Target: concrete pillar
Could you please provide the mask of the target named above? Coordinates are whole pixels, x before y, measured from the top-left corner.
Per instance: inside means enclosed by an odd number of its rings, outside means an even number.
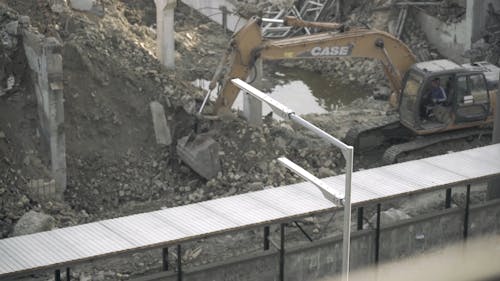
[[[175,69],[175,41],[174,18],[174,10],[176,6],[177,0],[155,0],[156,7],[157,13],[157,56],[162,64],[168,69]]]
[[[465,17],[466,23],[466,31],[465,29],[467,41],[465,41],[464,50],[470,50],[473,40],[474,19],[475,17],[474,6],[474,0],[467,0],[466,5],[466,19]]]
[[[61,197],[65,189],[67,180],[66,173],[65,139],[64,126],[64,107],[62,58],[61,51],[62,45],[54,38],[47,38],[43,45],[47,67],[48,88],[49,88],[48,94],[49,112],[47,113],[48,117],[49,142],[51,157],[51,167],[53,176],[56,183],[57,190],[59,190]]]
[[[50,164],[52,177],[55,181],[57,193],[55,197],[62,198],[66,185],[67,180],[66,175],[65,138],[64,127],[64,106],[63,85],[62,50],[62,46],[56,39],[51,37],[47,38],[39,34],[26,29],[23,32],[23,44],[28,64],[30,68],[33,85],[36,95],[40,125],[40,131],[45,144],[49,151]]]
[[[243,115],[245,119],[246,119],[250,126],[258,127],[262,125],[262,102],[250,95],[244,93],[243,100]],[[257,88],[262,88],[262,82],[263,64],[261,59],[258,59],[255,64],[255,78],[252,85]]]

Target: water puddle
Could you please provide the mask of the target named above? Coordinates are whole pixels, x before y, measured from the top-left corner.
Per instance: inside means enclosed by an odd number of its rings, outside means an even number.
[[[356,83],[342,84],[339,80],[332,78],[310,71],[293,68],[278,67],[276,71],[265,78],[263,82],[264,87],[259,89],[268,94],[273,98],[295,111],[298,114],[321,113],[331,112],[345,105],[349,104],[356,99],[366,97],[371,93],[367,90],[363,90],[363,85]],[[199,79],[193,82],[193,85],[208,90],[209,81]],[[243,95],[239,95],[233,105],[233,109],[243,110]],[[267,105],[263,105],[263,116],[272,111]],[[214,93],[212,98],[215,99]]]

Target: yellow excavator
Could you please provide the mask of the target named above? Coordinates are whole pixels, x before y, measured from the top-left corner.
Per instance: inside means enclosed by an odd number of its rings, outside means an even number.
[[[419,62],[408,47],[401,41],[386,32],[362,27],[349,27],[336,23],[307,22],[293,17],[284,18],[284,24],[290,26],[307,27],[327,30],[320,33],[276,40],[266,40],[261,33],[262,19],[255,17],[233,35],[229,46],[209,86],[212,91],[219,82],[219,89],[214,108],[216,113],[230,109],[240,90],[230,82],[232,78],[246,80],[259,58],[264,61],[273,60],[334,58],[354,57],[375,59],[380,61],[393,92],[389,102],[400,113],[388,116],[386,120],[376,123],[362,124],[348,132],[345,140],[359,148],[381,144],[383,142],[400,143],[389,148],[384,155],[384,162],[394,162],[399,154],[414,150],[440,142],[489,132],[484,127],[492,123],[494,115],[495,92],[498,87],[500,68],[487,63],[460,65],[449,60],[439,60]],[[435,91],[444,92],[439,102],[432,99]]]

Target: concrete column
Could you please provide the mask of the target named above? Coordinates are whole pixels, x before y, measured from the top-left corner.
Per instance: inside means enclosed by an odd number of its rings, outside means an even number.
[[[474,21],[475,15],[474,8],[474,0],[466,0],[466,17],[465,19],[466,23],[465,27],[466,29],[465,31],[467,40],[465,41],[464,50],[470,50],[472,45],[473,37]]]
[[[40,125],[40,131],[45,144],[48,149],[51,169],[51,175],[55,182],[56,188],[56,193],[54,197],[61,198],[66,187],[67,180],[66,175],[65,141],[64,124],[64,101],[63,90],[62,45],[54,38],[45,38],[44,36],[26,29],[23,32],[23,44],[28,64],[31,70],[31,76],[37,100]]]
[[[48,93],[49,112],[47,113],[48,119],[49,142],[51,157],[51,169],[56,185],[58,193],[62,196],[65,189],[67,180],[66,173],[65,136],[64,129],[64,107],[62,58],[61,51],[62,45],[54,38],[46,38],[43,46],[47,65]]]
[[[262,125],[262,102],[250,95],[244,93],[243,100],[243,115],[245,119],[246,119],[250,126],[258,127]],[[263,64],[261,59],[258,59],[255,64],[256,77],[252,85],[257,88],[262,88],[262,82]]]
[[[168,69],[175,69],[175,41],[174,18],[174,10],[176,6],[176,0],[155,0],[156,7],[157,13],[157,55],[161,63]]]

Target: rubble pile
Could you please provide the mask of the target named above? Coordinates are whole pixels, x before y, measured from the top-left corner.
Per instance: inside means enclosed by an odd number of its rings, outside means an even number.
[[[242,0],[244,1],[237,0],[230,1],[235,7],[235,11],[231,11],[242,16],[245,18],[249,18],[253,16],[261,16],[264,11],[274,8],[279,9],[289,9],[295,4],[295,0],[274,0],[270,1],[256,0]]]
[[[442,3],[439,5],[435,5],[423,6],[423,8],[427,13],[436,17],[447,24],[458,23],[464,20],[466,15],[466,9],[464,6],[460,5],[455,1],[428,1],[431,2]]]
[[[302,181],[277,162],[278,157],[285,156],[320,178],[343,173],[345,163],[339,150],[328,145],[307,131],[285,122],[278,122],[266,117],[262,128],[253,128],[233,113],[216,120],[201,120],[200,128],[218,142],[221,169],[215,178],[206,181],[176,157],[176,141],[193,133],[196,120],[193,114],[200,105],[204,92],[190,83],[197,78],[210,79],[231,37],[219,26],[180,3],[175,10],[177,66],[175,72],[164,69],[155,57],[155,10],[153,1],[101,0],[102,13],[81,12],[53,6],[54,1],[28,0],[0,0],[30,18],[33,26],[63,43],[66,149],[68,173],[68,184],[63,202],[38,201],[24,191],[31,180],[45,179],[49,173],[37,129],[37,113],[34,92],[28,87],[20,87],[16,93],[0,101],[0,237],[12,236],[15,225],[26,212],[33,211],[52,216],[56,228],[134,213],[187,204]],[[281,62],[286,66],[297,66],[340,78],[346,83],[357,82],[387,98],[389,91],[381,67],[376,61],[357,59]],[[389,103],[368,98],[326,115],[312,114],[304,117],[340,139],[354,125],[385,116]],[[11,31],[18,14],[0,5],[0,36],[4,57],[0,56],[0,89],[8,89],[11,82],[8,57],[22,59],[21,44]],[[372,12],[377,7],[387,5],[390,1],[349,1],[347,19],[352,26],[367,25],[388,31],[389,21],[397,16],[397,8]],[[411,14],[407,20],[402,38],[419,57],[436,58],[440,56],[426,42]],[[164,107],[173,142],[169,145],[157,145],[150,110],[150,102],[157,102]],[[135,266],[124,275],[109,270],[96,272],[97,277],[88,277],[85,272],[79,277],[100,280],[121,278],[157,266],[155,262]],[[250,0],[234,2],[245,13],[256,13],[269,5],[267,1]],[[356,168],[368,167],[377,163],[356,159]],[[21,84],[23,71],[14,71],[14,85]],[[289,6],[291,2],[277,0],[270,3],[279,7]],[[226,248],[228,239],[224,238],[215,247]]]
[[[22,43],[19,37],[19,31],[20,25],[15,12],[0,4],[0,44],[2,52],[2,56],[0,56],[0,98],[5,99],[15,93],[20,84],[24,65],[22,61]]]
[[[8,125],[10,124],[1,124],[0,129],[0,237],[4,237],[12,231],[13,223],[19,219],[30,207],[30,201],[23,190],[17,187],[23,186],[27,183],[26,176],[22,170],[22,157],[20,160],[16,150],[20,147],[15,146],[19,137],[12,137],[12,132],[16,130]],[[18,22],[18,15],[12,10],[0,3],[0,50],[2,53],[0,56],[0,112],[3,116],[9,114],[7,102],[11,99],[17,98],[18,89],[22,76],[22,43],[20,39],[17,35],[17,29],[14,24]],[[19,124],[18,120],[11,123],[11,125]],[[24,115],[29,118],[29,113]],[[21,69],[17,68],[21,65]]]
[[[182,61],[175,72],[163,69],[154,56],[156,30],[146,25],[151,19],[140,19],[135,13],[140,8],[127,2],[103,1],[105,12],[103,17],[73,12],[65,12],[66,24],[60,25],[58,15],[49,5],[36,4],[41,10],[27,9],[24,3],[12,2],[11,6],[29,11],[34,26],[45,24],[45,33],[53,35],[64,43],[63,55],[65,103],[65,123],[68,184],[65,195],[65,203],[51,202],[39,202],[23,191],[29,181],[47,177],[47,163],[43,158],[37,134],[36,101],[29,87],[18,94],[19,99],[12,98],[1,105],[9,108],[18,115],[8,116],[2,110],[0,118],[0,131],[10,124],[13,132],[6,132],[8,140],[15,134],[30,142],[30,146],[18,146],[0,141],[1,147],[20,155],[21,159],[3,158],[2,171],[11,171],[0,176],[2,197],[6,199],[0,210],[5,225],[2,229],[3,238],[11,233],[13,224],[28,210],[35,209],[54,216],[58,227],[136,212],[141,202],[157,202],[149,205],[145,211],[165,206],[170,207],[260,189],[267,186],[291,183],[298,181],[274,160],[284,155],[301,163],[312,172],[323,175],[332,175],[340,172],[342,165],[338,153],[297,132],[283,125],[277,128],[271,123],[262,129],[249,128],[245,122],[237,118],[213,122],[208,128],[221,147],[222,172],[214,179],[207,182],[178,160],[175,153],[176,141],[192,132],[193,115],[203,96],[202,90],[192,86],[190,81],[200,77],[209,77],[227,45],[228,39],[220,27],[199,16],[192,20],[193,11],[182,5],[176,9],[177,50]],[[156,100],[164,106],[173,141],[171,146],[156,145],[149,104]],[[28,127],[11,121],[22,120],[27,113],[26,109],[14,110],[14,106],[21,107],[28,101],[31,109]],[[149,2],[143,4],[146,11],[154,4]],[[28,174],[27,169],[44,172]],[[6,196],[8,192],[15,193],[14,199]],[[29,155],[28,160],[23,162],[22,155]],[[42,19],[38,13],[49,15]]]

